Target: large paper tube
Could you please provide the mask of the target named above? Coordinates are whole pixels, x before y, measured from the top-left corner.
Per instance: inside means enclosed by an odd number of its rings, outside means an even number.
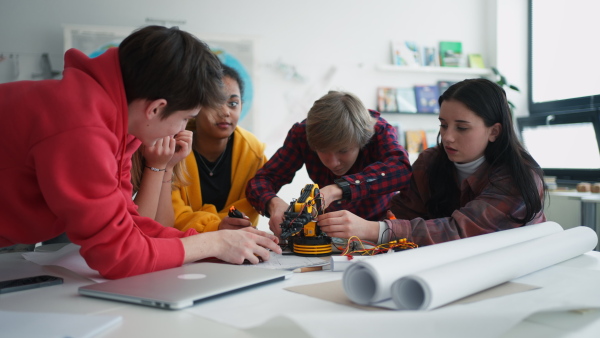
[[[430,310],[486,289],[575,257],[594,249],[598,240],[597,234],[590,228],[582,226],[488,252],[445,265],[418,272],[400,279],[393,283],[391,290],[392,298],[399,310]]]
[[[343,278],[343,284],[344,290],[349,299],[356,303],[363,305],[370,305],[391,298],[391,287],[394,282],[402,277],[417,272],[497,249],[563,231],[560,225],[554,222],[545,222],[538,224],[530,225],[517,228],[428,246],[395,253],[378,255],[368,259],[353,264],[344,271]]]

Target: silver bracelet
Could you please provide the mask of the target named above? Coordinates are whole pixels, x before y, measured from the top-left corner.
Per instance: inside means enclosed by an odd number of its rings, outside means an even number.
[[[159,169],[154,167],[146,166],[144,167],[147,168],[155,172],[166,171],[166,167],[165,169]]]

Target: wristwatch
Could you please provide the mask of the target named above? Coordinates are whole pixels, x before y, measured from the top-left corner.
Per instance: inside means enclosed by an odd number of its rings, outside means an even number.
[[[347,181],[341,178],[334,180],[334,182],[341,188],[342,192],[342,200],[349,201],[351,200],[351,196],[350,183]]]

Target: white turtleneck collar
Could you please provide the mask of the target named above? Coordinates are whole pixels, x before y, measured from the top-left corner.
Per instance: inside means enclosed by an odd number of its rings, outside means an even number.
[[[456,167],[460,183],[471,175],[479,168],[481,164],[483,164],[485,160],[485,156],[483,156],[478,159],[471,162],[459,164],[459,163],[454,162],[455,167]]]

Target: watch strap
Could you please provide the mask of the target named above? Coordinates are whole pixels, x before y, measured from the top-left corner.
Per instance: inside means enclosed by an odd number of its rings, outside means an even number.
[[[342,200],[349,201],[351,200],[351,196],[350,183],[347,181],[341,178],[334,180],[334,182],[339,186],[342,191]]]

